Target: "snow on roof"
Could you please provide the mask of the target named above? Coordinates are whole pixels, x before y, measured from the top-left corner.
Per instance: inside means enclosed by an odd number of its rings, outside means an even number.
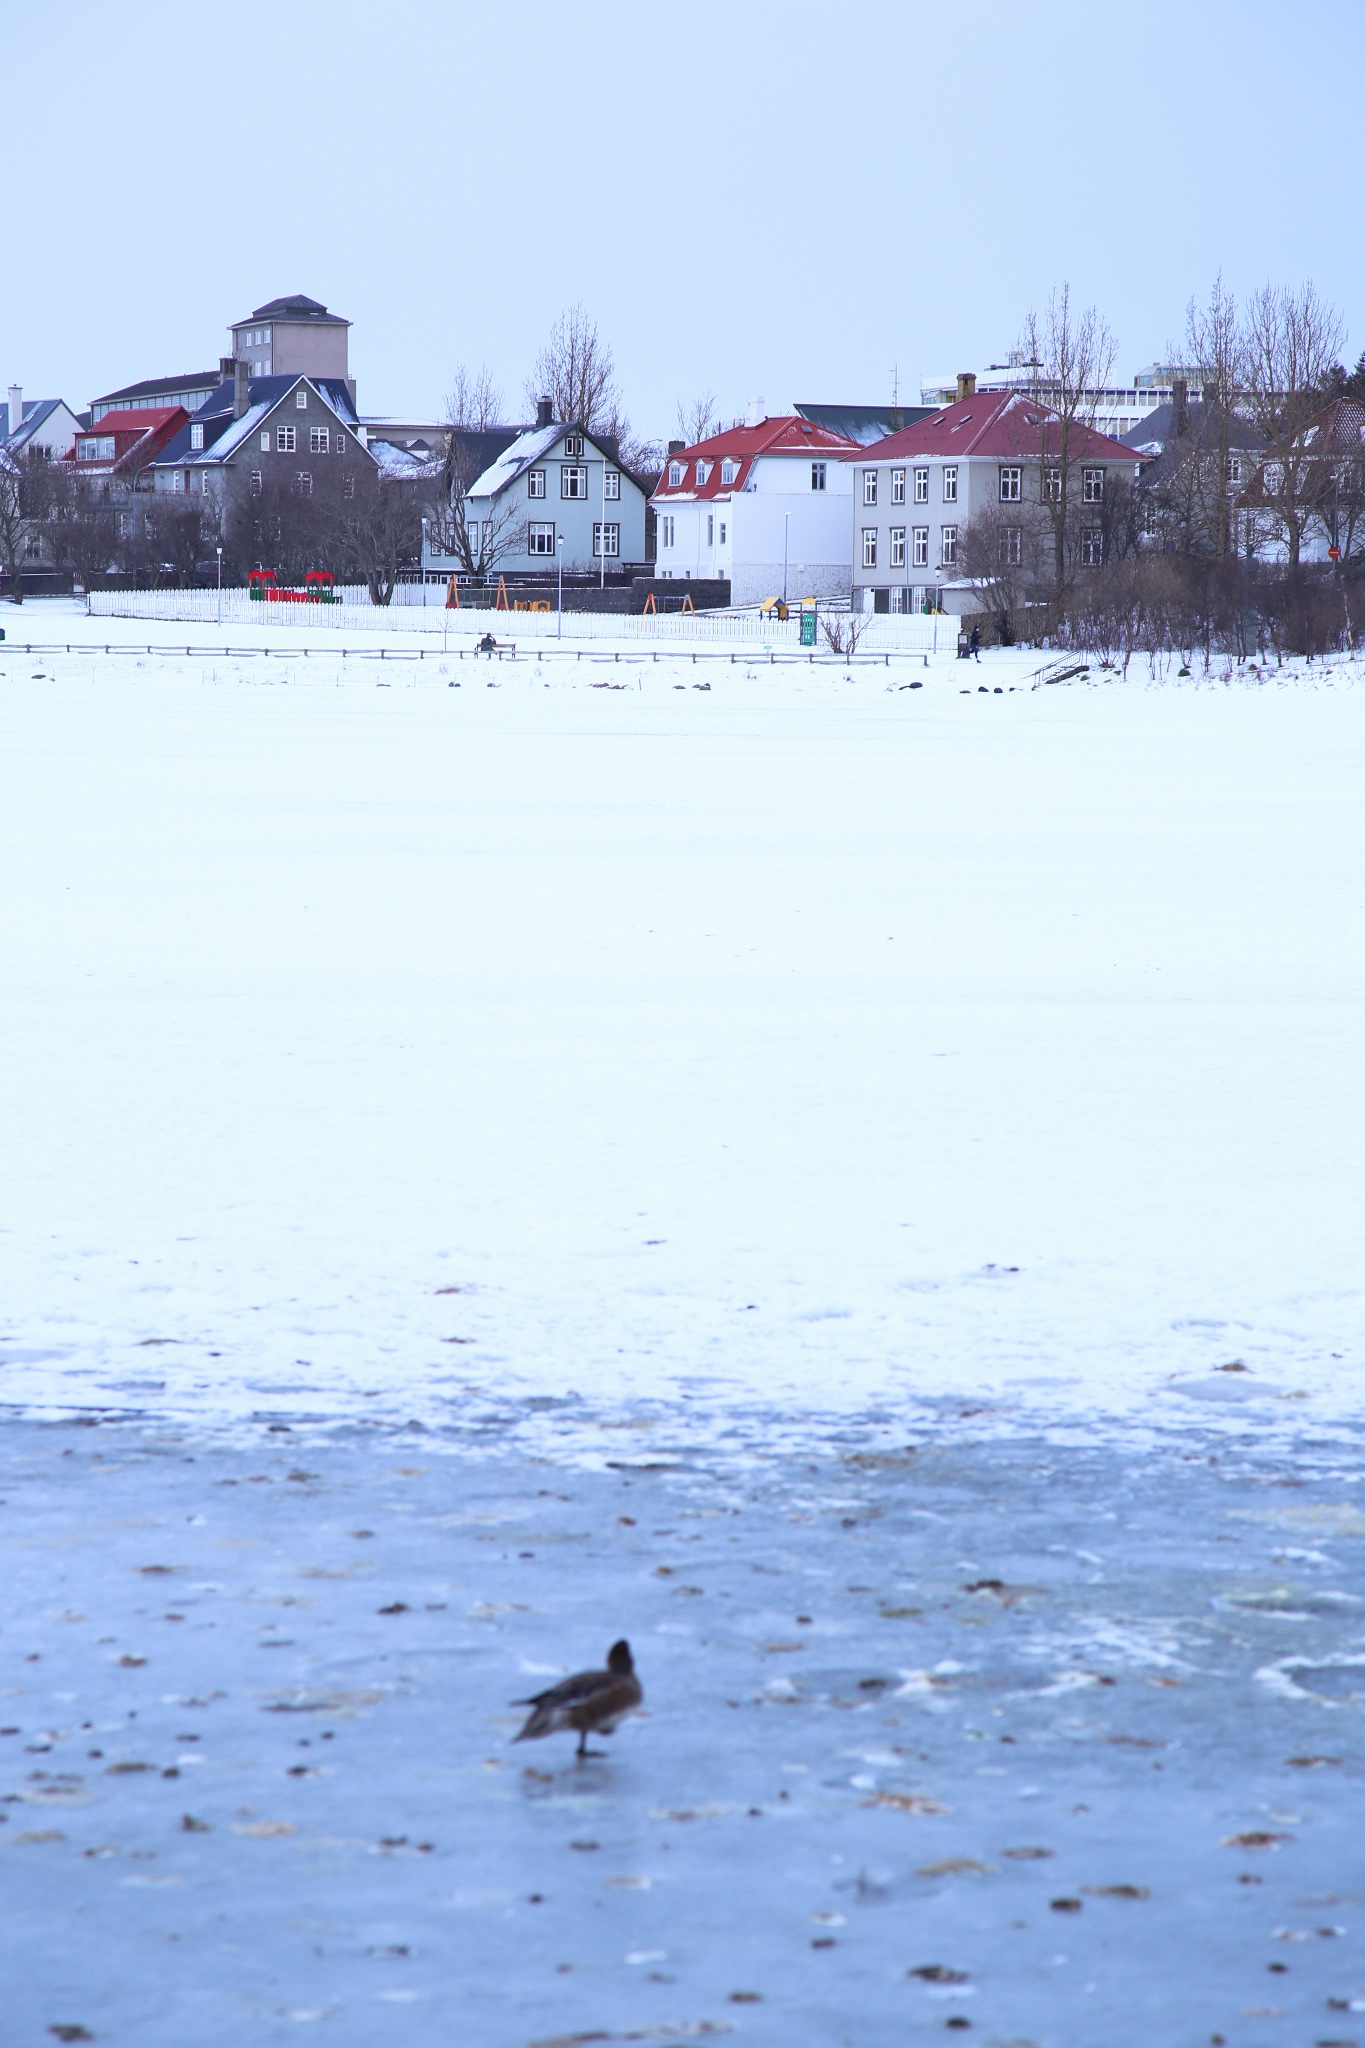
[[[494,497],[514,481],[521,471],[550,450],[569,429],[560,422],[545,428],[531,428],[520,434],[496,461],[480,475],[469,489],[467,496]]]
[[[4,407],[0,404],[0,443],[5,443],[12,451],[22,447],[57,408],[64,404],[61,399],[23,400],[21,424],[12,436],[7,432],[8,414]]]
[[[859,444],[847,436],[795,415],[768,418],[758,424],[732,427],[669,456],[651,502],[681,498],[712,498],[744,487],[753,463],[762,456],[805,457],[824,455],[847,459],[859,453]],[[682,465],[682,479],[674,485],[669,480],[673,464]],[[733,464],[735,474],[722,479],[722,463]],[[702,481],[697,481],[697,461],[706,466]]]
[[[1056,409],[1018,391],[1006,391],[975,394],[945,407],[867,449],[858,450],[848,459],[932,456],[1019,458],[1038,457],[1043,451],[1044,426],[1061,418]],[[1112,437],[1098,433],[1076,421],[1072,427],[1069,454],[1078,458],[1132,461],[1138,451]]]

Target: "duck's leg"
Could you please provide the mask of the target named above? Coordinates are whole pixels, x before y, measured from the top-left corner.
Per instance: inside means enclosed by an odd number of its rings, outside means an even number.
[[[606,1755],[605,1751],[588,1749],[587,1740],[588,1731],[584,1728],[580,1734],[580,1741],[576,1753],[576,1759],[602,1758]]]

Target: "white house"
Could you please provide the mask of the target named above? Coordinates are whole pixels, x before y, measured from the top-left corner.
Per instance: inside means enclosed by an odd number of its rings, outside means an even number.
[[[847,595],[850,579],[852,473],[845,458],[857,453],[856,441],[794,414],[727,429],[690,447],[672,446],[659,484],[651,500],[657,516],[657,576],[662,579],[729,579],[732,604],[754,604],[770,596],[831,597]]]
[[[20,386],[10,385],[7,408],[0,415],[0,444],[13,458],[20,459],[30,451],[38,451],[45,460],[60,460],[68,455],[80,430],[80,420],[61,399],[24,400]]]
[[[552,421],[549,400],[539,401],[537,425],[522,432],[465,491],[464,516],[472,551],[490,558],[499,572],[522,574],[554,573],[557,558],[565,571],[614,570],[645,561],[645,493],[621,463],[615,439],[596,435],[579,425]],[[455,558],[429,556],[432,566],[458,568]]]

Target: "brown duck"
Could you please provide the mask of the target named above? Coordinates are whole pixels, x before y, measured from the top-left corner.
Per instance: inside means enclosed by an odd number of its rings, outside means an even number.
[[[578,1730],[580,1738],[576,1755],[582,1757],[606,1754],[586,1748],[589,1732],[611,1733],[625,1716],[641,1706],[643,1689],[635,1673],[630,1647],[624,1638],[613,1645],[608,1654],[606,1669],[580,1672],[538,1695],[511,1703],[534,1709],[514,1741],[540,1738],[564,1730]]]

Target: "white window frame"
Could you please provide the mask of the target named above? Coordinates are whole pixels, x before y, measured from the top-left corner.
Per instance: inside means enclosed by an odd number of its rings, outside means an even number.
[[[249,484],[250,496],[261,496],[263,484],[263,473],[258,469],[250,470]]]
[[[566,436],[563,443],[563,452],[565,457],[571,460],[582,458],[583,453],[583,436],[574,434]]]
[[[543,501],[546,497],[546,471],[542,468],[533,468],[528,471],[527,484],[528,500]]]
[[[731,457],[722,458],[720,479],[722,486],[728,486],[734,483],[738,474],[738,465]]]
[[[276,452],[292,454],[296,452],[296,428],[292,425],[278,425],[276,431]]]
[[[310,438],[309,453],[316,455],[327,455],[330,451],[330,431],[325,425],[321,427],[310,427]]]
[[[556,531],[553,522],[528,522],[527,541],[527,556],[537,559],[553,559],[556,552]]]
[[[929,471],[927,467],[916,467],[914,471],[913,492],[913,503],[918,504],[928,504],[928,495]]]
[[[660,547],[667,550],[672,550],[675,544],[675,519],[673,515],[661,515],[659,519],[659,537]]]
[[[1240,454],[1230,454],[1226,457],[1225,466],[1226,471],[1225,480],[1226,485],[1230,487],[1240,487],[1242,480],[1242,459]]]
[[[192,450],[202,451],[204,447],[204,427],[202,423],[198,423],[191,426],[191,436],[190,445]]]
[[[1083,566],[1092,567],[1101,566],[1103,561],[1103,529],[1099,527],[1085,527],[1081,533],[1081,560]]]
[[[267,428],[262,430],[260,434],[260,446],[262,452],[269,452],[272,445],[271,431]]]
[[[940,558],[942,566],[955,567],[957,559],[958,526],[954,525],[946,525],[941,528],[941,541]]]
[[[928,567],[929,530],[928,526],[914,526],[912,530],[912,565],[917,568]]]
[[[338,431],[336,437],[335,452],[339,455],[345,453],[345,436],[343,432]]]
[[[668,486],[675,488],[682,485],[684,473],[684,467],[679,461],[671,461],[668,470]]]
[[[1082,496],[1084,504],[1099,504],[1103,502],[1105,473],[1103,467],[1087,467],[1083,468],[1082,478],[1083,482],[1083,491]]]
[[[714,530],[715,522],[713,513],[708,511],[706,518],[706,545],[710,547],[714,546]]]
[[[906,501],[906,472],[904,468],[893,468],[890,473],[891,483],[891,497],[890,502],[894,505],[904,505]]]
[[[943,502],[948,503],[956,503],[958,496],[958,465],[945,465],[943,472]]]
[[[621,497],[621,479],[620,472],[610,468],[605,468],[603,479],[603,496],[605,502],[619,502]]]
[[[862,502],[865,507],[875,507],[878,502],[878,473],[876,469],[868,468],[863,470],[863,495]]]
[[[295,484],[297,493],[304,497],[311,497],[313,484],[312,474],[308,471],[296,472]]]
[[[561,463],[560,468],[561,500],[577,502],[586,501],[588,495],[587,480],[587,468],[585,464]]]
[[[1060,465],[1045,465],[1042,474],[1042,500],[1046,503],[1060,503],[1062,495],[1062,471]]]
[[[892,526],[889,531],[889,567],[894,568],[904,568],[906,564],[906,528],[902,526]]]
[[[694,463],[695,482],[699,488],[705,485],[711,472],[712,465],[699,457]]]
[[[619,558],[620,552],[620,526],[618,522],[594,522],[592,552],[594,557]]]
[[[1019,566],[1022,561],[1022,528],[1003,528],[1000,535],[999,554],[1001,566]]]
[[[999,503],[1017,503],[1022,501],[1022,465],[999,465]]]
[[[307,396],[306,389],[301,386],[295,391],[295,405],[298,410],[307,410]]]
[[[877,566],[877,551],[878,531],[877,527],[864,527],[862,531],[862,568],[874,570]]]

